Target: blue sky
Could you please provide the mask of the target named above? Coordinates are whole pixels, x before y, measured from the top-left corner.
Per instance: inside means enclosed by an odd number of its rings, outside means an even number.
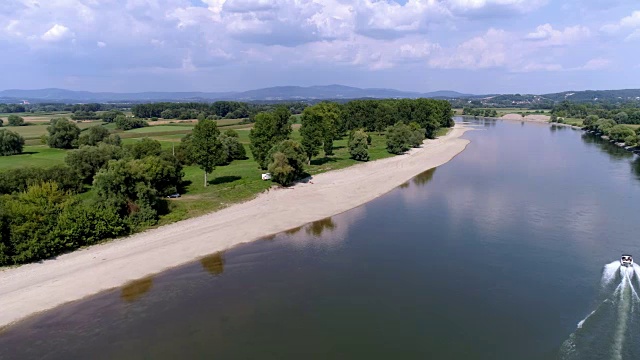
[[[310,85],[341,84],[362,87],[383,87],[415,91],[454,90],[472,93],[542,93],[566,90],[640,88],[640,2],[633,0],[353,0],[1,0],[0,5],[1,89],[57,87],[78,90],[127,92],[150,91],[234,91],[281,85]]]

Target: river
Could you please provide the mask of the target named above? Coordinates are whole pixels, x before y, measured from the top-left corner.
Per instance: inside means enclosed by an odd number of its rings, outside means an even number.
[[[636,156],[590,135],[565,127],[552,127],[545,124],[478,120],[464,137],[472,140],[466,150],[447,164],[428,171],[378,199],[340,215],[217,254],[198,261],[56,309],[28,319],[0,332],[0,359],[142,359],[209,358],[230,359],[483,359],[637,359],[639,338],[637,302],[638,274],[618,267],[616,261],[622,253],[640,254],[640,244],[635,236],[640,233],[640,162]]]

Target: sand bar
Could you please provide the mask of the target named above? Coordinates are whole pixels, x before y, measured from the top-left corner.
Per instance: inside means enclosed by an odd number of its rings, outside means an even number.
[[[120,286],[130,281],[186,263],[215,252],[227,249],[235,245],[255,240],[337,214],[359,206],[386,193],[427,169],[442,165],[464,150],[469,141],[459,137],[468,129],[457,123],[455,128],[447,135],[438,139],[426,141],[422,148],[410,150],[409,154],[356,165],[348,168],[316,175],[310,183],[301,183],[289,189],[278,189],[263,193],[254,199],[204,216],[186,220],[60,256],[54,259],[0,271],[0,328],[31,315],[102,291]]]

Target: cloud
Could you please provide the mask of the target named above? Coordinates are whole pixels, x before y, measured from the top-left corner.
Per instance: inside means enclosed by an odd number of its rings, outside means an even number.
[[[640,11],[634,11],[630,16],[626,16],[618,21],[619,22],[607,24],[601,27],[601,31],[608,34],[614,34],[620,31],[640,28]]]
[[[540,42],[544,45],[553,46],[561,46],[577,42],[585,39],[590,36],[590,31],[587,27],[578,25],[576,26],[566,27],[563,31],[554,29],[551,24],[547,23],[537,27],[535,31],[528,33],[525,37],[526,40],[536,41]]]
[[[510,60],[508,46],[515,40],[511,34],[503,30],[490,28],[485,34],[475,37],[463,42],[455,48],[446,50],[438,56],[430,60],[429,63],[432,67],[448,69],[477,69],[501,67],[507,66]]]
[[[456,13],[462,15],[466,14],[471,15],[481,15],[491,17],[501,16],[506,13],[519,14],[529,13],[540,8],[546,4],[548,0],[450,0],[446,2],[451,10]]]
[[[611,64],[611,60],[610,59],[600,58],[595,58],[590,60],[581,67],[578,69],[585,70],[600,70],[606,68]]]
[[[107,46],[107,44],[105,42],[99,41],[98,40],[97,45],[99,48],[103,48]]]
[[[67,38],[73,37],[74,35],[69,29],[63,25],[56,24],[52,27],[41,36],[42,40],[49,42],[55,42],[63,40]]]

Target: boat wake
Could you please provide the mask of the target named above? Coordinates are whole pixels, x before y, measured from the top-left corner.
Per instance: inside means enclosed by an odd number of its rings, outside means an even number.
[[[640,266],[634,264],[628,267],[620,265],[620,261],[616,261],[604,266],[601,284],[601,304],[584,319],[578,323],[577,329],[561,347],[558,359],[565,360],[588,360],[592,359],[603,360],[608,359],[615,360],[640,359],[640,298],[638,294],[640,287]]]

